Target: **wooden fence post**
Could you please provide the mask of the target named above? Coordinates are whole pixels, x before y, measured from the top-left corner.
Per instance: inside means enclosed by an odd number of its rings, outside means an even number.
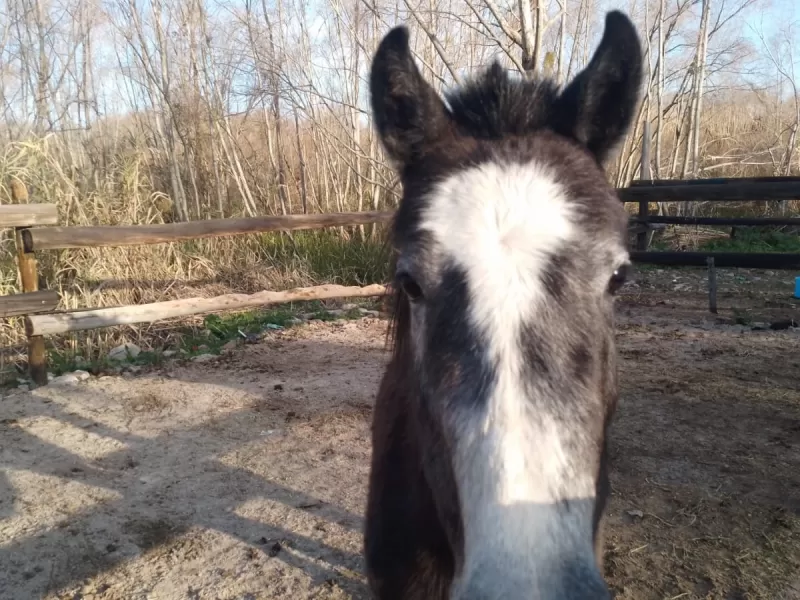
[[[717,306],[717,286],[715,262],[714,257],[707,257],[709,292],[709,309],[712,314],[717,314],[718,311]]]
[[[649,199],[644,199],[639,201],[639,210],[638,215],[640,219],[640,225],[644,226],[644,230],[637,233],[637,239],[636,243],[638,251],[646,251],[649,244],[649,237],[650,231],[647,219],[649,211]],[[651,180],[650,165],[650,127],[649,122],[645,121],[643,130],[641,159],[640,168],[640,180]]]
[[[17,250],[18,266],[22,287],[22,291],[26,293],[39,291],[38,280],[37,263],[34,252],[25,252],[22,233],[27,228],[18,226],[15,230],[15,238]],[[45,385],[47,381],[47,362],[44,339],[42,336],[32,336],[28,335],[28,363],[31,380],[37,385]],[[12,198],[18,203],[27,203],[28,197],[27,188],[18,180],[14,179],[11,186]]]

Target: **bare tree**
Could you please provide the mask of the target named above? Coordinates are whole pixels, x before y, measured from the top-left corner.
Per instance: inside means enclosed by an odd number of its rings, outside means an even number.
[[[702,0],[702,13],[698,35],[697,50],[695,63],[694,106],[692,140],[693,138],[693,174],[697,177],[700,167],[700,160],[699,155],[703,93],[706,74],[706,67],[710,5],[710,0]]]
[[[399,196],[399,183],[386,164],[373,134],[366,87],[370,58],[380,38],[395,24],[409,23],[416,61],[437,89],[444,90],[496,57],[508,68],[530,77],[540,71],[562,84],[584,67],[596,42],[603,6],[593,0],[397,0],[247,0],[234,6],[214,0],[106,0],[100,8],[86,0],[0,0],[0,105],[4,140],[58,138],[58,164],[85,196],[116,185],[110,175],[116,164],[131,162],[141,187],[171,207],[161,216],[182,219],[392,206]],[[748,54],[734,24],[756,0],[630,0],[630,12],[638,22],[647,52],[648,75],[642,108],[608,176],[622,186],[637,172],[645,122],[652,124],[654,140],[653,170],[656,177],[726,173],[794,172],[798,169],[797,133],[800,128],[800,104],[795,87],[797,30],[791,28]],[[768,63],[780,83],[757,81],[733,100],[747,73],[760,71],[758,60]],[[84,207],[73,202],[68,214],[78,214]],[[131,218],[151,219],[147,211]]]

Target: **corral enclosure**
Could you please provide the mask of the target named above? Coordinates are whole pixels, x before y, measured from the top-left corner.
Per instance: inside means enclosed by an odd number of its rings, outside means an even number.
[[[397,207],[400,189],[374,135],[365,86],[371,53],[391,24],[411,24],[414,52],[425,75],[440,92],[495,56],[512,71],[548,72],[563,84],[586,65],[609,4],[590,0],[378,2],[352,1],[201,2],[0,0],[9,25],[0,48],[2,71],[0,210],[48,212],[65,231],[47,230],[34,220],[12,224],[28,230],[0,234],[0,317],[0,376],[20,389],[0,388],[0,599],[367,598],[360,545],[373,397],[385,362],[385,318],[368,317],[334,319],[318,304],[316,317],[276,330],[236,347],[238,322],[224,322],[225,335],[206,356],[209,328],[197,318],[162,326],[131,318],[152,304],[248,294],[250,304],[295,286],[386,284],[386,250],[365,211],[388,213]],[[718,316],[708,314],[703,270],[643,269],[618,302],[622,397],[611,438],[613,495],[606,537],[605,575],[619,599],[796,600],[800,595],[800,342],[797,301],[790,299],[792,274],[718,269]],[[648,69],[642,108],[608,171],[610,181],[638,201],[635,259],[650,246],[654,224],[669,224],[670,241],[655,239],[659,260],[705,262],[708,252],[729,251],[715,266],[760,266],[798,267],[798,35],[796,3],[636,0],[626,4],[646,45]],[[153,238],[166,232],[234,229],[243,216],[262,223],[339,218],[342,211],[358,211],[360,228],[291,236],[285,232],[200,240],[195,236]],[[72,312],[89,307],[125,326],[52,335],[45,340],[32,326],[86,317]],[[133,341],[160,361],[108,367],[109,348]],[[35,380],[80,366],[93,373],[29,391],[23,368],[35,365]],[[713,230],[734,218],[770,226],[765,236]],[[738,180],[719,187],[709,177],[775,178],[768,187]],[[146,230],[153,246],[99,247],[132,243]]]
[[[373,398],[385,360],[385,319],[369,317],[355,320],[315,321],[269,334],[256,344],[242,346],[210,362],[175,361],[128,376],[91,377],[87,382],[6,393],[0,402],[0,598],[40,598],[367,598],[361,553],[361,529],[369,455],[369,425]],[[613,495],[607,522],[605,573],[619,600],[694,598],[787,600],[800,598],[800,337],[797,329],[772,330],[763,325],[798,316],[798,301],[791,301],[787,275],[764,271],[719,271],[719,316],[707,314],[703,270],[641,269],[619,299],[618,324],[622,395],[611,437]]]

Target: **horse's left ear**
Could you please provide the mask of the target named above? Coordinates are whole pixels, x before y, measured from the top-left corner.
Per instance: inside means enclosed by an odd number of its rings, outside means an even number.
[[[629,18],[619,11],[611,11],[606,16],[604,33],[600,44],[587,67],[577,75],[561,94],[558,101],[558,111],[560,119],[559,132],[575,139],[589,149],[601,164],[626,133],[637,108],[642,80],[642,51],[638,33]]]

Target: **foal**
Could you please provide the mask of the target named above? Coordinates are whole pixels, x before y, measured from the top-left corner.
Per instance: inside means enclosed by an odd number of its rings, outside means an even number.
[[[562,92],[551,81],[511,79],[497,63],[442,101],[414,66],[405,27],[395,28],[380,42],[370,75],[371,102],[378,133],[403,182],[403,198],[393,225],[394,263],[397,290],[393,356],[382,381],[375,406],[365,544],[368,580],[378,599],[563,600],[610,598],[598,566],[602,548],[598,527],[608,493],[606,432],[617,398],[612,296],[623,281],[628,261],[624,207],[607,182],[601,165],[628,129],[637,106],[642,74],[640,41],[630,20],[618,11],[607,14],[604,35],[589,65]]]

